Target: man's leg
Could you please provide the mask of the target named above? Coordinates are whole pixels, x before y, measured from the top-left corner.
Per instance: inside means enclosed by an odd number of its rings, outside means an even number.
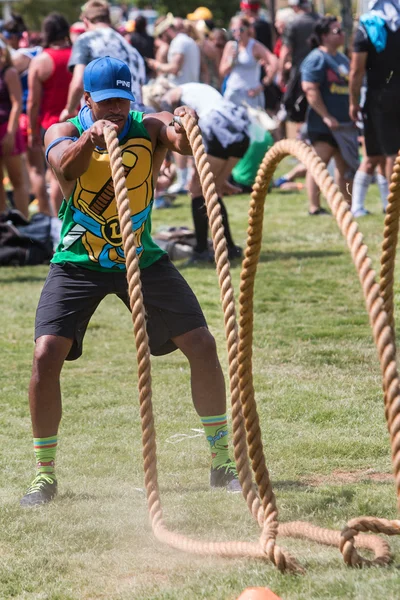
[[[55,458],[57,446],[57,436],[62,410],[60,383],[60,375],[63,364],[72,346],[73,340],[68,338],[51,335],[45,335],[37,338],[34,354],[32,373],[29,389],[29,400],[33,432],[34,450],[36,462],[36,475],[31,485],[20,502],[21,506],[35,506],[50,501],[55,495],[57,491],[57,482],[55,474]]]
[[[201,419],[210,448],[212,459],[210,482],[212,487],[224,487],[230,492],[240,492],[241,490],[234,461],[230,459],[228,452],[228,442],[225,381],[218,358],[215,340],[206,327],[201,327],[171,339],[189,360],[191,372],[191,381],[192,397],[195,408]]]
[[[351,205],[352,214],[356,217],[361,217],[369,214],[365,207],[365,200],[368,190],[368,189],[372,182],[375,169],[381,158],[378,156],[364,156],[359,168],[356,173],[353,182]]]
[[[206,327],[201,327],[174,338],[172,340],[176,345],[185,355],[189,361],[191,372],[191,386],[193,403],[196,410],[200,417],[221,414],[226,411],[226,395],[224,378],[217,354],[216,346],[214,338]]]
[[[309,170],[307,171],[306,182],[309,204],[309,215],[318,214],[321,209],[320,204],[320,190]],[[335,150],[333,146],[323,141],[317,141],[312,145],[317,154],[327,166]]]

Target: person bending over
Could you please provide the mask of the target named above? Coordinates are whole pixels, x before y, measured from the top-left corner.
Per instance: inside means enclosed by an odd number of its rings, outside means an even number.
[[[224,193],[229,185],[227,181],[234,166],[244,155],[249,146],[249,120],[246,107],[239,107],[224,99],[220,93],[209,85],[198,83],[188,83],[175,86],[164,80],[144,88],[144,94],[148,103],[157,109],[164,107],[172,109],[177,107],[181,103],[191,107],[198,114],[200,127],[208,161],[215,178],[215,184],[221,211],[229,258],[233,259],[242,257],[242,249],[234,243],[230,229],[227,210],[222,200]],[[189,190],[192,200],[192,211],[196,240],[196,245],[193,256],[195,262],[208,261],[212,260],[208,247],[208,217],[198,172],[195,168],[189,184]]]

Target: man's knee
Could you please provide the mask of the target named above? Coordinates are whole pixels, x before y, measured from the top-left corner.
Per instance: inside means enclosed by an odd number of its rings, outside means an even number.
[[[63,364],[71,348],[73,342],[69,339],[52,335],[45,335],[40,337],[36,340],[33,363],[33,372],[39,375],[54,375],[60,372]]]
[[[184,334],[176,340],[178,346],[187,357],[189,360],[194,359],[201,359],[214,360],[217,354],[217,351],[215,339],[206,327],[200,327]]]

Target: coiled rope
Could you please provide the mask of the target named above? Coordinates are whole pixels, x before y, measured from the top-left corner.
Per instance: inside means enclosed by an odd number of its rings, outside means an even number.
[[[138,364],[138,382],[146,492],[151,526],[157,539],[177,549],[197,554],[268,559],[282,571],[304,572],[298,561],[276,543],[277,535],[308,539],[327,545],[339,547],[347,565],[355,566],[388,564],[391,560],[390,547],[384,539],[369,535],[356,536],[361,532],[384,533],[388,535],[400,535],[400,522],[370,517],[360,517],[349,522],[342,532],[320,528],[304,522],[278,523],[278,511],[263,451],[252,377],[253,298],[256,269],[261,247],[263,215],[265,197],[276,166],[288,154],[296,156],[312,173],[316,182],[324,194],[349,247],[361,281],[382,370],[386,417],[390,435],[397,494],[400,508],[400,397],[393,324],[393,273],[399,214],[398,198],[400,165],[396,164],[385,225],[381,286],[377,284],[362,236],[342,196],[322,162],[312,149],[301,142],[284,140],[274,145],[267,153],[258,171],[251,198],[247,244],[241,277],[239,304],[240,317],[238,330],[233,289],[219,203],[210,167],[207,161],[200,131],[194,119],[187,114],[181,119],[191,145],[203,190],[213,241],[224,316],[228,353],[234,454],[245,500],[251,513],[262,529],[258,542],[206,542],[191,539],[165,528],[158,485],[155,431],[152,406],[151,367],[139,268],[121,153],[116,132],[107,126],[103,131],[109,153],[127,268],[127,275]],[[374,560],[366,560],[357,553],[355,546],[374,552]],[[258,496],[253,483],[252,469],[258,489]]]

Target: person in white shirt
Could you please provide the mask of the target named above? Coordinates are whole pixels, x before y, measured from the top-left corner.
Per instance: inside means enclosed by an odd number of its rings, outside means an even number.
[[[200,76],[201,56],[199,47],[194,40],[185,33],[177,29],[173,15],[170,12],[166,17],[156,28],[154,32],[155,36],[163,35],[163,39],[165,39],[169,42],[168,59],[168,63],[163,63],[154,59],[146,59],[149,67],[156,71],[157,75],[166,75],[176,85],[180,85],[186,83],[199,82]]]
[[[87,29],[86,33],[81,34],[74,43],[68,67],[74,74],[70,85],[67,104],[60,116],[60,122],[74,116],[83,95],[83,73],[87,64],[97,58],[108,56],[122,60],[129,66],[132,78],[131,89],[136,101],[131,107],[134,110],[143,111],[141,89],[146,80],[145,63],[139,52],[134,48],[117,32],[111,26],[110,8],[107,2],[103,0],[90,0],[83,7],[81,17]]]

